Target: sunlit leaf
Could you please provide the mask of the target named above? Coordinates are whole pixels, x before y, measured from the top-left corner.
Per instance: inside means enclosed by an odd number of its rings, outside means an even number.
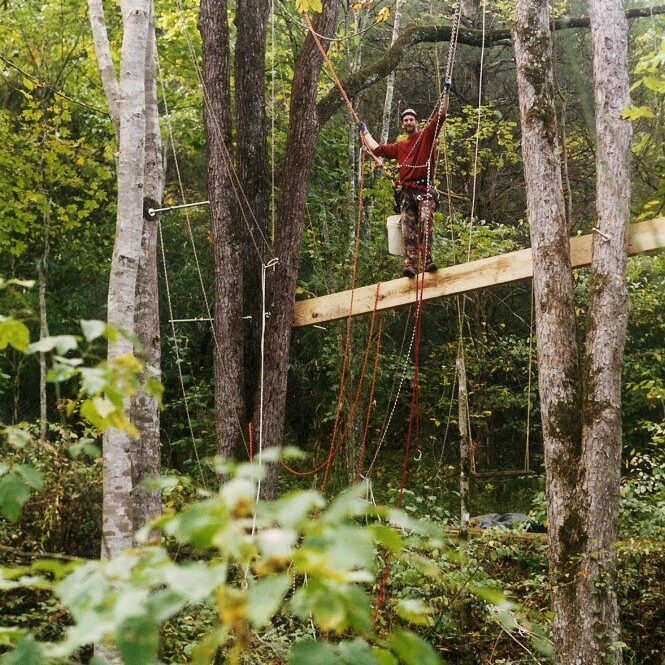
[[[157,626],[151,618],[142,616],[128,618],[118,630],[117,645],[125,665],[149,665],[155,661],[159,644],[159,631]]]
[[[279,608],[283,600],[291,585],[291,580],[289,574],[281,574],[261,579],[249,588],[249,614],[250,620],[255,627],[260,627],[268,623]]]
[[[441,665],[442,661],[434,650],[433,647],[420,637],[411,632],[402,630],[395,630],[390,636],[388,642],[392,650],[405,665]]]

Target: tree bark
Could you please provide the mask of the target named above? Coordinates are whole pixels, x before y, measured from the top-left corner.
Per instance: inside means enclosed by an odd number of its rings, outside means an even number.
[[[274,308],[266,329],[263,422],[263,441],[265,447],[281,446],[284,426],[291,331],[294,319],[295,292],[300,263],[300,252],[303,236],[308,184],[313,163],[315,147],[320,128],[316,110],[316,99],[323,58],[309,34],[298,56],[292,86],[288,133],[281,185],[281,194],[278,210],[278,224],[275,235],[275,245],[279,263],[276,268],[274,282]],[[325,37],[332,35],[335,27],[338,5],[337,0],[326,0],[321,14],[316,17],[314,30]],[[272,466],[262,487],[265,496],[274,496],[276,490],[277,468]],[[324,39],[324,47],[329,43]]]
[[[141,358],[144,364],[144,379],[161,381],[161,345],[158,290],[157,251],[158,218],[152,217],[147,213],[148,208],[161,208],[164,186],[164,175],[158,105],[156,56],[157,52],[154,17],[154,7],[151,8],[145,67],[145,95],[146,99],[145,190],[143,210],[143,227],[136,290],[135,333],[142,347]],[[140,431],[140,438],[134,450],[132,462],[133,474],[133,504],[134,528],[138,529],[161,513],[161,491],[145,488],[145,479],[158,477],[161,471],[160,414],[158,398],[143,387],[132,400],[131,421]]]
[[[558,157],[558,146],[552,70],[552,50],[547,0],[518,0],[516,25],[513,30],[522,131],[522,148],[526,181],[528,213],[534,264],[534,281],[540,399],[547,479],[547,494],[555,649],[558,662],[575,664],[573,656],[584,632],[581,618],[584,609],[576,592],[576,580],[580,567],[580,557],[587,546],[583,512],[576,490],[580,481],[581,433],[579,373],[572,277],[563,193]]]
[[[110,48],[103,5],[103,0],[88,0],[88,4],[94,45],[104,91],[107,102],[116,131],[116,136],[120,133],[120,91]]]
[[[142,236],[145,150],[145,64],[149,17],[148,0],[124,0],[121,4],[123,23],[123,40],[121,60],[119,109],[120,119],[118,172],[118,204],[116,233],[109,285],[107,318],[109,323],[132,334],[134,330],[135,295]],[[103,502],[103,523],[102,556],[107,558],[130,546],[133,534],[131,449],[133,442],[128,432],[110,428],[104,438]],[[129,339],[123,337],[108,344],[108,359],[111,363],[123,354],[133,354],[133,345]]]
[[[44,214],[44,252],[42,258],[37,262],[37,267],[39,282],[39,305],[40,327],[40,338],[44,338],[49,336],[46,295],[47,289],[47,268],[49,252],[49,214]],[[48,433],[47,392],[47,385],[46,381],[47,371],[47,361],[45,352],[40,352],[39,357],[40,379],[39,383],[40,403],[40,441],[47,441]]]
[[[240,201],[235,204],[235,225],[239,231],[242,254],[243,288],[243,350],[244,400],[243,421],[251,420],[254,411],[260,372],[261,306],[261,285],[262,265],[271,258],[267,240],[269,236],[271,179],[267,140],[268,132],[265,85],[265,68],[267,37],[267,25],[270,7],[270,0],[238,0],[235,22],[237,27],[234,67],[237,128],[237,145],[236,152],[237,174],[241,190]]]
[[[385,145],[388,141],[393,98],[394,93],[395,71],[393,70],[388,74],[382,119],[381,138],[380,143]],[[396,0],[394,12],[394,20],[390,46],[393,47],[399,36],[402,14],[402,8],[405,0]]]
[[[199,21],[199,29],[203,42],[203,75],[206,88],[204,111],[204,118],[207,140],[207,166],[215,275],[214,350],[216,428],[219,455],[231,458],[236,451],[242,425],[244,381],[242,363],[242,300],[243,286],[242,261],[237,226],[233,222],[231,203],[233,195],[232,178],[231,100],[230,83],[230,55],[227,0],[202,0]]]
[[[585,472],[582,489],[587,508],[584,574],[579,577],[580,593],[584,600],[583,633],[588,638],[580,643],[578,657],[586,663],[621,663],[620,630],[615,586],[616,578],[616,559],[614,550],[618,524],[622,435],[621,398],[621,378],[628,313],[628,296],[626,279],[627,245],[626,229],[630,216],[630,164],[631,124],[622,118],[622,113],[630,104],[628,66],[628,26],[620,0],[590,0],[589,5],[593,51],[597,147],[596,172],[597,232],[594,237],[589,300],[589,320],[585,352],[583,411],[583,444],[582,461]]]
[[[456,360],[456,367],[458,378],[458,425],[460,437],[460,470],[459,479],[460,501],[460,538],[468,538],[469,523],[470,523],[469,488],[471,468],[470,450],[468,397],[465,364],[464,359],[459,353]]]

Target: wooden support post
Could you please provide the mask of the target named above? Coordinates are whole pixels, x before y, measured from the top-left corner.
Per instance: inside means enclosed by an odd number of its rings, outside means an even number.
[[[358,288],[353,292],[347,291],[296,302],[294,327],[308,326],[355,315],[370,313],[374,310],[377,288],[379,292],[377,310],[390,309],[415,303],[418,295],[415,279],[399,278],[382,283]],[[438,298],[531,278],[533,274],[532,254],[531,249],[525,249],[442,269],[432,274],[426,273],[424,277],[423,300]],[[629,231],[628,254],[633,255],[653,252],[665,247],[665,217],[660,217],[649,221],[631,225]],[[572,268],[588,267],[591,263],[593,234],[570,238]]]
[[[456,362],[456,367],[458,378],[458,423],[460,438],[460,467],[459,480],[460,502],[460,537],[466,538],[468,533],[470,518],[470,509],[469,505],[470,493],[470,483],[469,479],[471,470],[470,453],[470,433],[469,420],[468,397],[465,364],[460,348]]]

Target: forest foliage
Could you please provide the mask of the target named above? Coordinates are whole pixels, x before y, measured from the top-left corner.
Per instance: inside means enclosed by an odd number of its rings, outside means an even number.
[[[419,368],[421,462],[412,461],[401,510],[383,507],[397,502],[415,366],[407,350],[414,313],[408,309],[386,312],[368,435],[370,468],[360,486],[340,494],[356,477],[357,456],[343,451],[325,497],[304,480],[281,473],[279,500],[255,503],[260,473],[252,463],[222,467],[235,477],[212,492],[223,462],[216,458],[211,359],[214,342],[207,321],[170,325],[167,320],[206,318],[202,288],[212,291],[212,246],[205,208],[163,215],[160,296],[162,320],[164,515],[144,536],[141,547],[109,562],[70,560],[59,556],[95,559],[100,551],[100,434],[107,426],[128,427],[122,402],[138,388],[141,366],[132,356],[111,367],[105,361],[105,340],[120,333],[103,324],[115,219],[115,141],[98,76],[85,5],[71,0],[44,4],[28,0],[3,6],[0,99],[0,381],[3,460],[0,464],[0,589],[0,646],[2,663],[32,663],[88,656],[85,646],[112,633],[126,663],[211,661],[218,647],[234,662],[373,663],[429,663],[466,658],[479,663],[550,662],[546,548],[536,536],[490,533],[461,545],[446,535],[458,512],[455,359],[460,338],[466,351],[476,471],[521,470],[528,446],[531,476],[473,480],[472,513],[522,511],[544,528],[543,453],[539,421],[531,284],[526,282],[426,305]],[[656,664],[665,628],[662,621],[665,518],[665,255],[634,257],[629,262],[630,315],[624,370],[624,438],[619,589],[627,662]],[[528,246],[514,69],[508,44],[487,50],[482,104],[477,97],[478,49],[460,46],[450,115],[442,136],[438,181],[444,193],[436,219],[435,258],[440,265],[452,265]],[[156,3],[160,62],[160,102],[166,151],[166,204],[206,200],[203,95],[196,71],[202,45],[196,28],[198,2]],[[350,122],[342,109],[322,128],[310,190],[298,298],[346,290],[351,280],[359,185],[358,154],[349,148]],[[662,17],[632,24],[633,217],[637,221],[662,215],[665,204],[665,44]],[[324,459],[335,426],[345,335],[343,323],[295,331],[292,349],[286,441],[309,455],[288,462],[303,470]],[[594,138],[588,33],[558,31],[554,44],[564,178],[571,234],[589,233],[594,220]],[[317,11],[317,1],[276,2],[268,51],[267,104],[274,172],[279,174],[287,130],[290,81],[304,33],[300,10]],[[394,205],[390,180],[365,165],[358,284],[377,283],[400,274],[399,259],[388,255],[384,224]],[[384,52],[390,39],[389,4],[359,2],[345,11],[331,56],[340,75],[348,74],[359,48],[364,63]],[[410,104],[425,118],[434,107],[447,44],[414,47],[398,67],[394,110]],[[353,325],[348,386],[358,385],[371,331],[367,317]],[[355,102],[370,128],[379,128],[385,87],[380,83],[364,91]],[[39,441],[39,353],[49,356],[48,441]],[[405,23],[447,21],[450,8],[419,0],[405,4]],[[45,267],[50,337],[39,339],[38,263]],[[348,431],[348,452],[359,445],[370,398],[365,392]],[[578,327],[583,333],[589,284],[586,271],[574,275]],[[376,624],[371,609],[391,557],[387,607]],[[489,3],[490,27],[505,27],[509,2]],[[108,11],[114,56],[120,49],[120,17]],[[563,2],[556,12],[582,13],[581,3]],[[370,30],[356,31],[357,18],[365,11]],[[321,96],[334,86],[324,77]],[[390,136],[399,133],[395,111]],[[56,558],[32,560],[44,552]]]

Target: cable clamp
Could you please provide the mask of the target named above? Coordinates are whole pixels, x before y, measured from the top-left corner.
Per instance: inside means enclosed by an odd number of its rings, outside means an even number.
[[[592,230],[599,235],[606,241],[610,241],[612,238],[612,236],[605,233],[598,228],[593,226]]]

